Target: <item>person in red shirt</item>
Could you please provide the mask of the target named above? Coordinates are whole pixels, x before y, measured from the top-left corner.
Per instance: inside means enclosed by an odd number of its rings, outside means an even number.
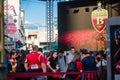
[[[26,55],[25,62],[25,67],[26,71],[31,72],[46,72],[46,68],[45,59],[42,54],[38,53],[38,49],[39,49],[37,45],[33,45],[32,47],[33,51]],[[41,76],[34,78],[31,80],[36,80],[34,79],[41,80],[45,80],[45,77]]]
[[[15,70],[17,65],[16,61],[15,57],[16,58],[17,53],[16,52],[12,52],[11,50],[9,60],[12,66],[12,70],[9,72],[16,72],[16,70]]]

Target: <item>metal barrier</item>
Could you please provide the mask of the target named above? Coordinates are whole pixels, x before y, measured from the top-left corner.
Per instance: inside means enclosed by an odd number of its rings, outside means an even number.
[[[8,73],[7,76],[8,80],[13,80],[15,78],[27,78],[41,76],[47,76],[45,75],[50,76],[56,74],[84,74],[84,80],[98,80],[97,77],[96,71],[88,71],[86,72],[82,72],[84,73],[78,72],[55,72],[57,73],[49,72],[45,73],[41,72],[22,72],[12,73]]]

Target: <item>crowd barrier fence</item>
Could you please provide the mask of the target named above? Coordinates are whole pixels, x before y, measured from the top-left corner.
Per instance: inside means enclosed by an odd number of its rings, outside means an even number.
[[[27,78],[41,76],[51,76],[55,74],[60,74],[58,75],[65,74],[79,74],[84,75],[84,80],[98,80],[97,77],[97,72],[95,71],[88,71],[84,72],[80,73],[82,72],[54,72],[56,73],[50,72],[45,72],[47,73],[39,72],[20,72],[12,73],[8,73],[7,76],[8,80],[14,80],[14,78]]]

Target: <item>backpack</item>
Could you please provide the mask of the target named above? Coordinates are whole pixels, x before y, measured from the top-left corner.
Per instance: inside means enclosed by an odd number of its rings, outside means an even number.
[[[70,62],[68,65],[67,72],[78,72],[78,68],[77,70],[76,63],[74,62]],[[67,77],[70,78],[75,78],[79,75],[77,74],[67,74]]]

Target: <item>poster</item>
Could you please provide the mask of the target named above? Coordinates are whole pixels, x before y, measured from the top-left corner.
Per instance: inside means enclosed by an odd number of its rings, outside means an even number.
[[[120,80],[120,25],[112,25],[111,27],[110,25],[110,29],[111,35],[110,33],[111,42],[110,47],[111,45],[111,57],[112,55],[111,59],[112,65],[111,63],[112,67],[112,75],[114,80]]]

